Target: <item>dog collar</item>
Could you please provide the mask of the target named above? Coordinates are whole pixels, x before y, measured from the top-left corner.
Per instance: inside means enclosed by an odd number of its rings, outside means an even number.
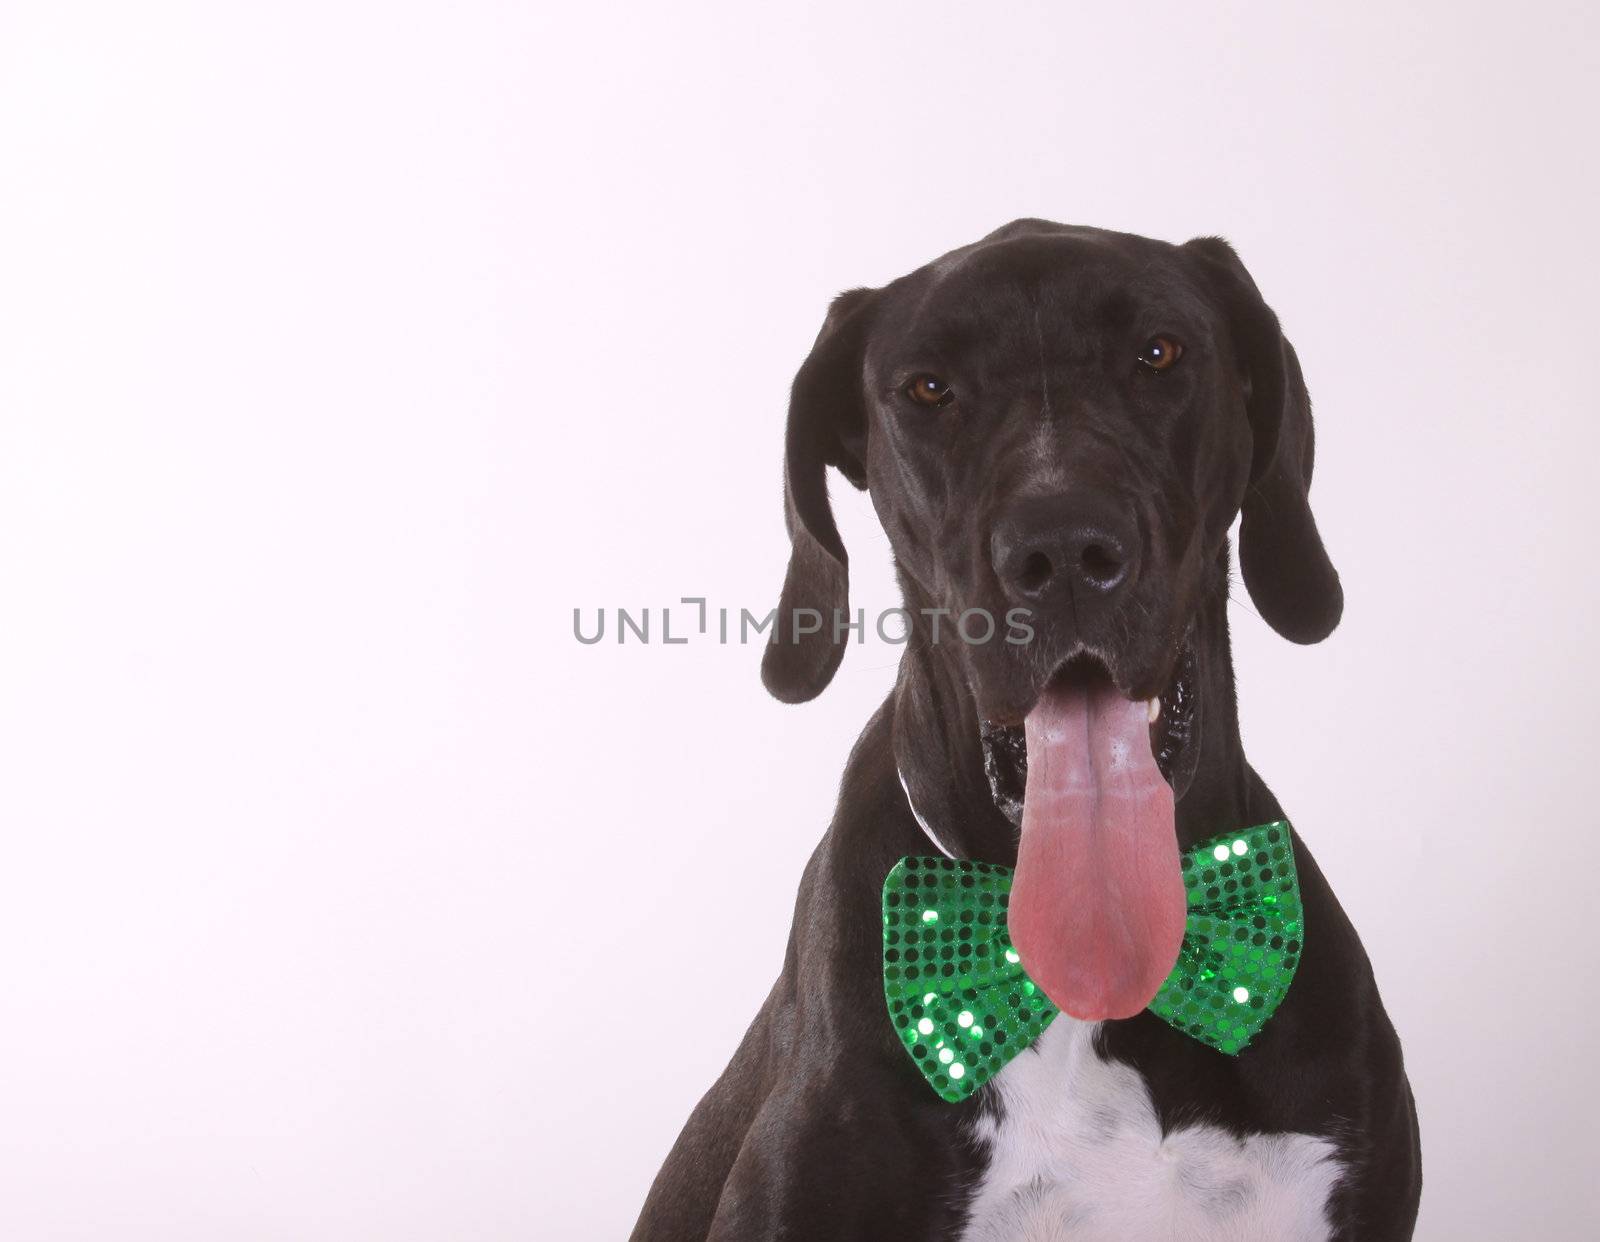
[[[897,767],[896,772],[909,809],[920,828],[931,843],[947,858],[955,859],[955,854],[944,843],[933,829],[928,821],[918,809],[903,774]]]
[[[889,1013],[899,1038],[924,1078],[948,1102],[964,1100],[1039,1036],[1060,1011],[1026,974],[1008,935],[1006,918],[1013,870],[1002,866],[952,857],[919,814],[918,822],[946,857],[904,857],[890,870],[882,889],[884,987]],[[1189,912],[1177,963],[1147,1009],[1176,1029],[1230,1056],[1240,1053],[1272,1017],[1294,978],[1303,942],[1303,916],[1289,824],[1278,820],[1236,833],[1222,834],[1186,851],[1181,862]]]

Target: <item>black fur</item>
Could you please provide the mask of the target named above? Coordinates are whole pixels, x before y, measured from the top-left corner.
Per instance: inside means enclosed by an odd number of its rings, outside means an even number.
[[[1062,660],[1088,647],[1130,698],[1188,695],[1188,716],[1167,774],[1176,789],[1179,845],[1283,815],[1240,747],[1227,625],[1228,527],[1242,508],[1241,559],[1246,585],[1263,618],[1292,641],[1316,642],[1337,626],[1343,597],[1306,500],[1312,466],[1312,414],[1295,354],[1232,249],[1216,238],[1180,245],[1024,219],[882,288],[842,295],[793,385],[784,489],[793,553],[762,677],[777,698],[800,702],[822,691],[844,656],[829,624],[796,637],[794,610],[845,613],[848,562],[827,502],[825,466],[868,488],[891,541],[913,627],[893,694],[866,728],[848,763],[834,820],[804,873],[783,973],[726,1072],[701,1102],[659,1174],[633,1235],[636,1240],[957,1239],[984,1157],[965,1137],[989,1090],[955,1106],[936,1098],[899,1045],[882,1000],[879,892],[893,862],[928,847],[905,802],[896,769],[957,854],[1013,866],[1017,832],[985,770],[985,736],[1016,725]],[[1421,1179],[1416,1118],[1397,1043],[1361,945],[1302,840],[1295,838],[1308,933],[1296,980],[1274,1018],[1242,1057],[1225,1057],[1146,1014],[1102,1027],[1102,1051],[1144,1074],[1164,1126],[1200,1119],[1244,1132],[1296,1131],[1333,1138],[1348,1169],[1331,1206],[1336,1238],[1378,1242],[1411,1237]],[[1000,617],[1026,596],[1036,635],[1030,644],[935,642],[924,609],[984,609]],[[903,389],[914,374],[937,374],[954,394],[943,407],[917,405]],[[1136,360],[1143,343],[1158,335],[1183,345],[1178,364],[1159,373]],[[1090,538],[1112,548],[1113,572],[1091,581],[1076,560]],[[1020,572],[1017,539],[1063,571],[1043,583]]]

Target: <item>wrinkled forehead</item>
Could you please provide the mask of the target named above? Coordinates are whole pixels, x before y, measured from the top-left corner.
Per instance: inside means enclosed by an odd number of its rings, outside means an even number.
[[[1209,331],[1210,307],[1200,284],[1176,247],[1142,238],[1085,230],[1021,235],[955,250],[898,282],[875,335],[888,348],[907,348],[943,356],[1022,340],[1049,353],[1096,341],[1108,334],[1186,330],[1194,335]]]

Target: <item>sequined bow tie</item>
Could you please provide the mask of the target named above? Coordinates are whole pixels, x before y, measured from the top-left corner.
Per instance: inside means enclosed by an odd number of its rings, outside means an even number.
[[[914,1063],[940,1096],[951,1103],[966,1098],[1038,1036],[1060,1011],[1025,973],[1006,929],[1012,869],[982,862],[910,856],[895,864],[883,886],[885,992],[891,1019]],[[1187,923],[1177,964],[1147,1008],[1176,1029],[1230,1055],[1241,1052],[1272,1016],[1289,988],[1298,963],[1303,933],[1302,911],[1288,823],[1279,821],[1211,839],[1185,853],[1181,864],[1187,892]]]

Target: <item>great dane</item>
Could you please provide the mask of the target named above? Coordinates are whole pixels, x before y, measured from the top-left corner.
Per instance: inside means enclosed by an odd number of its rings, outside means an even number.
[[[783,482],[792,553],[762,673],[781,701],[808,701],[827,686],[848,646],[847,558],[828,502],[827,467],[868,492],[892,546],[910,629],[893,692],[862,733],[845,771],[835,816],[802,877],[783,971],[727,1069],[693,1113],[655,1182],[633,1234],[637,1242],[897,1239],[1279,1242],[1410,1238],[1421,1186],[1418,1126],[1399,1047],[1361,943],[1304,843],[1241,750],[1227,624],[1231,526],[1238,517],[1241,577],[1258,612],[1285,639],[1314,644],[1338,625],[1343,594],[1307,501],[1313,461],[1312,411],[1296,355],[1231,246],[1216,237],[1182,243],[1022,219],[884,286],[838,296],[792,387]],[[1190,952],[1191,918],[1239,877],[1292,899],[1281,858],[1291,849],[1300,906],[1288,928],[1238,919],[1238,955],[1272,952],[1292,977],[1270,1017],[1244,1048],[1212,1046],[1194,1032],[1263,1003],[1244,986],[1212,995],[1224,966]],[[892,999],[918,931],[894,934],[889,877],[957,880],[956,866],[1002,889],[995,916],[922,938],[921,960],[949,994]],[[967,982],[975,929],[1017,962],[1007,1014],[990,1029],[936,1007]],[[1193,1027],[1155,1011],[1183,955],[1194,967],[1178,1000],[1206,997]],[[1010,1037],[1009,1059],[977,1088],[952,1081],[979,1052]],[[1294,727],[1314,745],[1318,718],[1310,702]],[[1215,867],[1191,854],[1222,833]]]

